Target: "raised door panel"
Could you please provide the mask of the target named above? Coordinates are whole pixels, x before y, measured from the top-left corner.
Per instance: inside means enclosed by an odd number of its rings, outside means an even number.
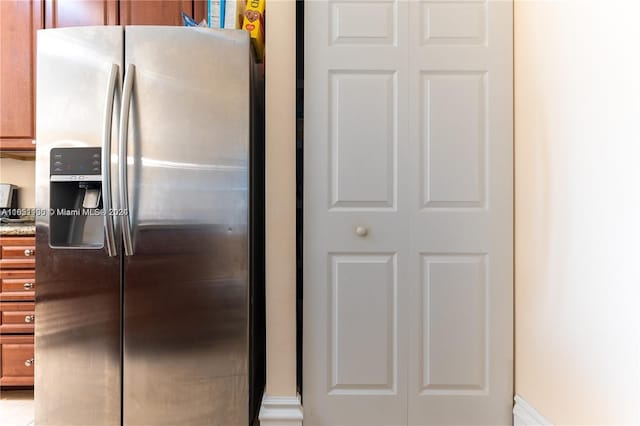
[[[397,350],[396,313],[397,307],[396,292],[396,259],[394,254],[330,254],[331,277],[330,294],[330,307],[331,311],[329,340],[328,345],[331,353],[329,394],[337,395],[394,394],[397,390]]]
[[[486,259],[486,255],[457,255],[423,254],[421,263],[422,269],[420,285],[420,334],[421,344],[418,349],[421,355],[420,374],[422,381],[420,385],[421,395],[469,395],[486,393],[486,340],[487,336]]]
[[[396,96],[395,72],[343,72],[339,71],[330,73],[330,129],[331,209],[395,209],[397,133],[395,100]]]
[[[394,45],[397,40],[396,1],[355,2],[351,1],[330,1],[331,15],[329,24],[330,30],[331,44],[356,45]]]
[[[445,1],[437,0],[435,1],[420,1],[418,9],[420,40],[422,45],[484,45],[487,41],[487,13],[488,3],[483,0]]]
[[[194,16],[194,5],[192,0],[120,0],[120,25],[162,25],[179,26],[183,25],[181,15],[183,11],[191,16]],[[196,9],[201,14],[201,5]]]
[[[42,28],[42,5],[41,1],[3,0],[0,3],[0,37],[1,41],[0,60],[0,149],[35,149],[31,142],[35,134],[35,64],[36,30]]]
[[[420,124],[421,168],[422,200],[421,207],[428,209],[435,208],[450,208],[483,207],[486,199],[485,190],[485,165],[486,99],[486,72],[429,72],[423,71],[420,76],[419,105],[422,119]]]
[[[45,4],[45,28],[55,28],[81,26],[106,25],[116,25],[118,17],[117,15],[118,5],[118,0],[44,0]]]

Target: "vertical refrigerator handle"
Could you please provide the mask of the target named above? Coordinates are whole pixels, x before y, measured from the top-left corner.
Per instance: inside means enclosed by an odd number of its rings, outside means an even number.
[[[108,256],[112,257],[116,256],[115,234],[113,220],[111,215],[112,207],[111,174],[111,146],[113,107],[115,100],[116,81],[119,73],[119,68],[117,64],[112,64],[109,76],[105,105],[105,113],[103,123],[102,148],[102,185],[104,216],[104,225],[106,245]]]
[[[130,256],[134,254],[134,250],[132,242],[130,217],[131,213],[128,200],[128,179],[127,175],[128,163],[127,151],[128,139],[128,127],[131,99],[135,69],[134,64],[129,64],[126,70],[123,88],[121,111],[118,146],[119,168],[119,193],[120,205],[123,210],[122,223],[122,232],[125,256]]]

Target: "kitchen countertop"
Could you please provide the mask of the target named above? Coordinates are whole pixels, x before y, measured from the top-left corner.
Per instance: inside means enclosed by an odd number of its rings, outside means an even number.
[[[27,236],[35,234],[35,224],[31,223],[32,224],[0,224],[0,236]]]

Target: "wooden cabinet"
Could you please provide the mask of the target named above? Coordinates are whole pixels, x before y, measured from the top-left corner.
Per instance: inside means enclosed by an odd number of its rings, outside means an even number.
[[[31,236],[22,236],[18,237],[0,237],[0,386],[33,386],[34,352],[35,296],[35,238]]]
[[[118,0],[45,0],[45,28],[53,28],[83,26],[106,25],[116,25],[118,22]]]
[[[0,150],[35,150],[32,140],[35,136],[35,70],[36,30],[42,28],[42,3],[38,1],[10,0],[1,0],[0,6]]]
[[[165,0],[161,1],[153,0],[128,0],[126,1],[120,1],[120,25],[173,25],[178,26],[182,25],[181,11],[183,11],[193,17],[193,0]]]
[[[182,26],[181,12],[183,11],[199,20],[205,17],[206,0],[72,0],[44,0],[45,28],[52,28],[95,25],[173,25]]]
[[[36,30],[43,28],[52,28],[99,25],[182,25],[181,12],[184,11],[200,22],[206,15],[206,0],[0,0],[0,151],[35,151],[35,146],[32,142],[35,138]]]

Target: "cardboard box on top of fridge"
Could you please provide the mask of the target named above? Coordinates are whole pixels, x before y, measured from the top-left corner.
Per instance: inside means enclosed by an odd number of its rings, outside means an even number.
[[[242,28],[244,10],[245,8],[245,0],[209,0],[209,20],[211,28],[240,29]]]
[[[242,27],[245,8],[245,0],[226,0],[224,28],[233,29],[241,29]]]
[[[264,47],[265,41],[264,24],[265,0],[247,0],[246,6],[244,14],[244,19],[242,29],[247,30],[250,34],[252,44],[254,47],[258,61],[262,62],[264,55]]]

